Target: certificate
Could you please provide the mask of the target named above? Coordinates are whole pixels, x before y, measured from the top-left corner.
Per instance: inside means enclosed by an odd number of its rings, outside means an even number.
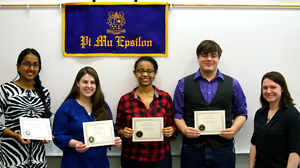
[[[23,139],[43,140],[45,139],[48,140],[52,140],[52,135],[50,127],[50,119],[42,118],[25,118],[21,117],[19,119],[20,121],[20,125],[21,135]]]
[[[163,118],[164,117],[147,117],[145,118],[132,118],[132,128],[134,131],[132,138],[132,141],[135,142],[156,141],[163,141],[164,139],[164,137],[162,131],[164,123]]]
[[[222,130],[226,128],[225,125],[225,110],[220,110],[216,111],[195,111],[194,114],[194,120],[195,128],[201,131],[201,135],[215,135],[220,133],[221,131]]]
[[[114,136],[113,121],[111,120],[105,120],[103,121],[83,122],[83,127],[84,141],[86,146],[88,147],[103,146],[107,145],[111,145],[115,144]]]

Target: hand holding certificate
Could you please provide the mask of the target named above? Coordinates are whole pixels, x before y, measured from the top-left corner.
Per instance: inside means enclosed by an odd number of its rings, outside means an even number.
[[[107,120],[103,121],[85,122],[83,123],[83,127],[84,141],[86,146],[89,147],[100,146],[111,145],[115,144],[114,132],[113,128],[113,124],[112,120]]]
[[[21,117],[19,118],[20,122],[21,135],[23,139],[27,139],[42,140],[46,139],[47,140],[52,140],[52,135],[50,127],[50,120],[45,118],[25,118]]]
[[[196,111],[194,112],[194,116],[195,128],[199,130],[201,133],[201,135],[210,135],[219,134],[222,130],[226,128],[225,125],[225,111],[223,110],[219,110],[217,111]]]
[[[163,117],[149,117],[145,118],[132,118],[132,125],[134,132],[132,137],[132,141],[135,142],[155,141],[163,141],[164,136],[163,135],[162,131],[163,127]]]

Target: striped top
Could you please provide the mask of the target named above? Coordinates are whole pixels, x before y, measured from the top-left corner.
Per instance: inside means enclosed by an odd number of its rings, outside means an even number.
[[[45,109],[41,99],[37,94],[35,90],[30,90],[24,89],[11,82],[0,85],[0,116],[4,115],[5,123],[0,123],[1,148],[0,153],[0,167],[4,168],[9,167],[28,167],[32,168],[39,167],[47,167],[45,151],[44,145],[38,140],[31,140],[31,143],[27,145],[22,145],[17,139],[2,134],[4,129],[7,128],[17,133],[20,133],[19,117],[34,118],[41,118],[45,112]],[[50,110],[50,93],[48,89],[44,88],[43,90],[45,94],[46,100],[46,104]]]

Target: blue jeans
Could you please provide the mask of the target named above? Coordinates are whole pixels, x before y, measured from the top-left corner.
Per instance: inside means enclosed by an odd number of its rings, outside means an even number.
[[[172,158],[171,153],[167,153],[165,157],[162,159],[155,162],[139,162],[138,160],[127,158],[122,154],[121,157],[121,164],[122,168],[171,168],[172,166]]]
[[[181,153],[181,168],[235,168],[235,160],[236,162],[234,143],[230,143],[219,149],[214,150],[209,145],[205,145],[199,149],[185,142],[184,142],[182,146]]]

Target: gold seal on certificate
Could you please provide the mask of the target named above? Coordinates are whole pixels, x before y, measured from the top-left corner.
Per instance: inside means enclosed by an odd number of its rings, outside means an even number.
[[[21,135],[23,139],[27,139],[42,140],[46,139],[47,140],[52,140],[52,135],[50,125],[50,120],[45,118],[25,118],[21,117],[19,118],[20,122],[20,125]]]
[[[195,111],[194,114],[194,120],[195,128],[199,130],[201,133],[201,135],[215,135],[220,133],[221,131],[222,130],[226,128],[225,123],[225,110],[214,110],[212,111]]]
[[[84,141],[86,146],[88,147],[103,146],[107,145],[111,145],[115,144],[114,137],[113,123],[112,120],[106,120],[104,121],[99,121],[87,122],[83,122],[83,127]]]
[[[205,125],[204,124],[200,124],[202,125],[198,125],[200,126],[198,127],[200,131],[205,131]]]
[[[91,143],[92,143],[96,140],[95,139],[93,136],[89,136],[91,137],[88,137],[88,141]]]
[[[132,138],[132,141],[135,142],[156,141],[163,141],[164,136],[163,135],[162,131],[164,122],[163,119],[163,117],[147,117],[145,118],[132,118],[132,128],[134,131]]]
[[[137,131],[136,133],[136,137],[139,138],[143,137],[143,132],[141,131]]]

